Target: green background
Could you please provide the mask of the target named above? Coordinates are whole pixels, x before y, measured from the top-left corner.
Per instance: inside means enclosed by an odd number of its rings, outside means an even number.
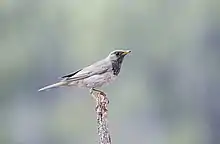
[[[58,77],[88,65],[107,56],[113,49],[130,49],[133,53],[126,57],[118,80],[103,89],[108,95],[110,100],[109,111],[109,127],[111,132],[113,144],[220,144],[220,2],[215,0],[114,0],[11,0],[0,0],[0,144],[96,144],[98,140],[96,125],[95,103],[87,89],[69,88],[56,89],[45,92],[36,92],[43,86],[56,82]]]

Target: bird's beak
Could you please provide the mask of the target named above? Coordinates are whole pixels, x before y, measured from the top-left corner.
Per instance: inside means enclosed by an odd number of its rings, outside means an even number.
[[[130,53],[132,51],[130,50],[126,50],[128,51],[124,51],[123,54],[124,55],[126,55]]]

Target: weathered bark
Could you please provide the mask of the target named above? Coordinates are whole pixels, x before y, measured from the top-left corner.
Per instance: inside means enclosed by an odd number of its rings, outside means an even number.
[[[92,95],[96,101],[96,108],[95,108],[97,115],[98,134],[99,136],[99,144],[111,144],[111,140],[110,133],[108,127],[108,122],[107,118],[108,114],[108,110],[107,107],[109,103],[109,101],[105,93],[98,91],[92,91]]]

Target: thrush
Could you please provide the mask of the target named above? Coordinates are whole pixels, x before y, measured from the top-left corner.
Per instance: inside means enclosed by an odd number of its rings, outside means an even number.
[[[131,52],[130,50],[115,50],[110,53],[107,57],[93,64],[66,75],[62,76],[60,81],[54,84],[49,85],[42,88],[37,91],[42,91],[58,87],[65,86],[73,86],[78,87],[89,88],[91,93],[92,90],[100,91],[96,88],[99,88],[110,83],[115,80],[118,76],[125,56]]]

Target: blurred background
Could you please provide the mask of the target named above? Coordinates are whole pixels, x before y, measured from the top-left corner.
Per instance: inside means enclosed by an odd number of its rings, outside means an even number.
[[[102,89],[108,94],[110,101],[109,110],[109,125],[113,143],[140,144],[220,144],[220,3],[216,0],[138,0],[134,1],[124,0],[113,0],[109,1],[103,0],[18,0],[0,0],[0,108],[0,144],[96,144],[98,140],[96,123],[95,104],[87,89],[69,88],[55,89],[44,92],[36,92],[43,86],[56,82],[58,77],[79,69],[105,57],[114,49],[132,49],[132,54],[125,58],[119,79],[112,84]]]

